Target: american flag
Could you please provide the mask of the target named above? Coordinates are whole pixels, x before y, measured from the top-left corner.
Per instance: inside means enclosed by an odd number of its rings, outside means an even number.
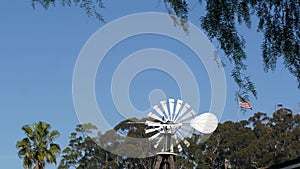
[[[250,102],[249,101],[242,98],[238,95],[238,99],[240,108],[243,108],[252,110],[252,107]]]

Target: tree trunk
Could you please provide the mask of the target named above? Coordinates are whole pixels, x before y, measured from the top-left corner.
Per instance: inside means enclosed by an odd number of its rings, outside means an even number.
[[[155,166],[154,169],[177,169],[176,167],[175,160],[175,156],[173,155],[166,154],[164,155],[158,155],[156,158]]]
[[[39,167],[39,163],[37,159],[35,166],[35,169],[41,169]]]

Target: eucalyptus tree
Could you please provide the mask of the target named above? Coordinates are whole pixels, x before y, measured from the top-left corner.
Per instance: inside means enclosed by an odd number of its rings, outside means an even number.
[[[111,166],[115,163],[112,159],[114,159],[114,155],[106,151],[100,147],[97,143],[97,136],[96,134],[94,138],[87,135],[97,131],[97,127],[92,124],[88,123],[89,124],[80,124],[76,126],[75,131],[70,134],[70,138],[68,146],[62,151],[62,158],[58,167],[60,169],[64,169],[75,168],[79,169],[84,168],[104,168],[107,166]],[[98,136],[102,136],[99,132]]]
[[[60,147],[58,144],[54,143],[54,141],[60,134],[57,130],[53,130],[53,131],[50,130],[51,128],[50,124],[43,122],[39,121],[41,122],[34,123],[31,125],[25,125],[21,128],[25,133],[26,137],[16,143],[16,147],[18,150],[18,156],[23,159],[23,167],[26,169],[31,169],[34,165],[34,169],[44,169],[46,163],[52,163],[56,164],[57,163],[57,159],[60,153]]]
[[[300,115],[292,113],[290,109],[283,108],[276,111],[269,117],[267,113],[259,112],[255,113],[247,120],[236,122],[228,121],[219,124],[216,130],[207,140],[202,138],[208,138],[204,135],[195,135],[187,140],[191,144],[188,148],[182,142],[183,151],[176,156],[176,161],[178,168],[186,169],[193,168],[204,168],[209,169],[229,167],[233,168],[250,169],[261,168],[271,166],[300,156]],[[132,169],[139,168],[141,169],[152,168],[155,161],[155,157],[149,157],[140,159],[136,158],[128,158],[124,156],[116,155],[100,147],[100,144],[107,149],[111,147],[114,152],[122,152],[124,147],[133,151],[140,149],[143,142],[124,142],[125,136],[140,138],[149,137],[150,135],[145,133],[145,125],[142,123],[127,123],[132,121],[139,122],[144,121],[148,119],[129,119],[123,121],[110,130],[102,134],[100,133],[94,137],[88,137],[84,131],[89,132],[96,129],[91,124],[79,125],[76,128],[76,132],[71,133],[69,144],[64,150],[62,160],[59,168],[63,169],[72,168],[125,168]],[[121,135],[120,137],[116,133]]]

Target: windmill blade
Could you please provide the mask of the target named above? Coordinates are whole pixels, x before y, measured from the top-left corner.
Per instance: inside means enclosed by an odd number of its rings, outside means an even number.
[[[181,145],[179,144],[177,144],[178,151],[181,152],[182,152],[183,149]]]
[[[193,119],[194,118],[190,119],[192,118],[190,118],[180,121],[182,124],[190,124]]]
[[[173,135],[173,137],[171,137],[170,144],[170,150],[173,154],[174,150],[175,145],[176,146],[178,138],[177,140],[176,135]]]
[[[167,117],[167,120],[170,120],[170,117],[168,109],[166,103],[166,101],[160,101],[161,105],[162,106],[165,113]]]
[[[177,146],[179,152],[182,152],[183,148],[182,147],[179,143],[178,139],[176,139],[176,142],[175,142]],[[177,136],[176,135],[176,137],[177,137]]]
[[[156,134],[150,137],[149,138],[150,142],[151,141],[158,137],[161,133],[156,133]]]
[[[171,122],[173,120],[174,106],[174,99],[169,99],[169,103],[170,117]]]
[[[181,139],[188,148],[190,144],[190,143],[185,139],[183,134],[179,131],[177,132],[179,139],[180,137],[180,141]]]
[[[190,138],[193,136],[194,129],[192,127],[188,126],[183,126],[177,131],[180,132],[186,139],[187,137]]]
[[[186,112],[190,107],[190,105],[186,103],[185,104],[184,106],[174,121],[174,122],[178,122],[177,121],[182,115],[186,113]]]
[[[189,147],[190,145],[190,143],[186,140],[183,141],[186,146]]]
[[[188,147],[192,144],[186,139],[192,137],[195,130],[199,131],[201,133],[205,134],[213,132],[216,128],[218,124],[218,119],[214,114],[210,113],[204,113],[204,115],[201,115],[194,118],[195,113],[196,114],[195,110],[192,109],[190,105],[186,103],[184,104],[182,100],[176,100],[176,104],[174,99],[168,99],[168,101],[160,101],[161,105],[157,105],[153,106],[154,111],[149,113],[148,116],[159,121],[152,121],[148,120],[143,123],[147,126],[151,126],[145,130],[145,134],[152,133],[148,139],[151,141],[151,145],[153,145],[157,152],[158,151],[173,153],[175,148],[179,152],[183,151],[182,145]]]
[[[160,138],[159,136],[159,139],[155,145],[154,144],[154,148],[158,149],[156,148],[162,148],[162,151],[165,151],[163,150],[164,148],[163,142],[164,143],[165,142],[165,138],[163,134]]]
[[[191,127],[192,127],[198,131],[205,134],[209,134],[211,133],[217,128],[218,124],[218,119],[214,114],[210,113],[204,113],[191,120],[191,124],[190,122]]]
[[[173,143],[171,143],[170,148],[170,152],[174,152],[174,147]]]
[[[178,130],[175,134],[175,136],[178,138],[176,139],[180,141],[181,139],[181,141],[184,140],[184,137]]]
[[[156,144],[152,147],[157,148],[161,142],[162,138],[163,140],[163,135],[161,138],[160,136],[156,143]]]
[[[184,130],[193,132],[194,129],[190,126],[180,126],[182,127],[178,130],[183,130],[184,128]]]
[[[165,116],[163,112],[161,110],[158,105],[154,105],[156,106],[153,106],[153,109],[161,116]]]
[[[160,130],[162,128],[158,127],[160,128],[154,128],[146,129],[145,132],[146,134]]]
[[[174,118],[171,120],[174,120],[176,116],[177,116],[180,109],[182,105],[183,101],[178,99],[176,105],[174,114]]]
[[[160,144],[163,137],[160,137],[156,144],[154,146],[155,149],[157,149],[159,145]]]
[[[191,133],[182,129],[179,129],[178,132],[179,133],[184,137],[190,137],[193,135]]]
[[[182,121],[188,119],[196,114],[197,113],[193,110],[191,110],[191,111],[187,113],[182,117],[179,119],[177,120]]]
[[[146,121],[145,123],[147,126],[158,127],[162,126],[163,125],[159,122]]]
[[[163,122],[163,119],[155,114],[151,112],[147,114],[149,115],[148,116],[159,121]]]

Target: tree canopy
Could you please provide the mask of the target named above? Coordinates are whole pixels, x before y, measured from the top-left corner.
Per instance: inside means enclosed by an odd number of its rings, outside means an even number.
[[[200,135],[196,135],[188,139],[190,146],[186,148],[185,144],[181,143],[183,150],[176,158],[177,167],[183,169],[198,168],[205,169],[224,168],[226,165],[232,168],[250,169],[268,167],[300,156],[300,114],[294,114],[290,109],[282,108],[274,112],[271,118],[267,114],[262,112],[257,112],[247,120],[237,122],[227,121],[219,125],[216,131],[204,142],[200,140],[204,137]],[[123,136],[138,137],[148,137],[145,133],[145,127],[142,123],[137,125],[127,124],[130,119],[122,122],[115,127],[114,131],[117,131],[118,135],[113,134],[112,130],[102,134],[100,133],[93,138],[89,137],[82,132],[82,125],[78,125],[75,132],[71,134],[69,144],[63,151],[63,155],[59,168],[63,169],[72,168],[110,168],[119,169],[123,168],[134,169],[148,169],[153,167],[156,157],[138,158],[128,158],[125,156],[119,156],[101,148],[99,145],[104,146],[121,147]],[[137,150],[142,146],[138,144],[127,142],[126,148],[134,150]],[[96,130],[95,126],[87,123],[86,127],[93,130]],[[106,142],[105,139],[115,140],[115,142]]]
[[[16,146],[19,150],[18,152],[18,156],[23,159],[23,167],[26,169],[31,169],[34,164],[34,169],[44,169],[46,161],[48,163],[57,163],[57,159],[60,153],[60,147],[58,144],[54,143],[54,140],[59,136],[59,132],[56,130],[50,131],[51,127],[50,124],[43,122],[39,121],[41,122],[34,123],[31,125],[24,125],[22,128],[26,135],[26,137],[21,140],[17,142]]]
[[[238,32],[237,27],[244,23],[249,29],[252,25],[251,20],[253,17],[259,20],[256,30],[263,33],[263,41],[261,45],[261,55],[263,62],[262,64],[265,71],[272,71],[276,69],[278,58],[282,58],[284,67],[298,80],[298,87],[300,90],[300,56],[299,51],[300,41],[299,0],[284,0],[280,1],[268,0],[218,0],[197,0],[201,5],[205,5],[206,13],[204,16],[200,16],[200,25],[210,39],[216,39],[220,47],[224,52],[229,60],[234,66],[231,72],[231,75],[238,86],[240,91],[243,95],[250,92],[257,98],[257,92],[250,76],[248,76],[246,71],[247,67],[245,47],[247,40]],[[79,6],[89,17],[93,17],[104,22],[104,18],[101,14],[101,10],[104,6],[102,0],[32,0],[32,6],[40,5],[46,9],[53,5],[59,3],[63,6]],[[188,0],[163,0],[167,11],[171,14],[180,18],[184,22],[188,20],[190,6]]]

